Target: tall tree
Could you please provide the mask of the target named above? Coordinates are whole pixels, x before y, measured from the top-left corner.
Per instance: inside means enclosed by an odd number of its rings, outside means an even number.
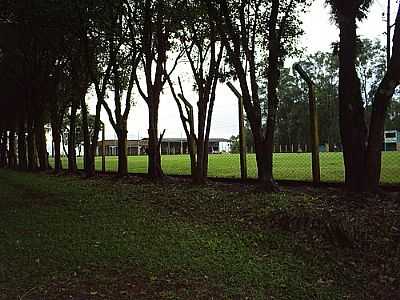
[[[368,187],[371,190],[375,190],[378,186],[380,178],[381,164],[381,153],[385,121],[388,107],[397,87],[400,85],[400,2],[396,20],[393,41],[392,55],[389,62],[387,70],[384,77],[380,83],[373,100],[372,106],[371,125],[370,123],[368,145],[366,158]]]
[[[361,90],[361,86],[356,67],[357,53],[357,19],[362,19],[366,16],[366,12],[372,1],[370,0],[328,0],[327,2],[331,5],[332,11],[340,31],[339,54],[339,108],[340,130],[343,148],[343,152],[345,171],[345,181],[347,186],[350,191],[363,191],[366,187],[365,167],[367,130],[365,119],[365,110]]]
[[[180,33],[180,39],[182,47],[191,69],[194,80],[194,87],[197,93],[197,135],[195,131],[194,108],[184,91],[180,77],[178,77],[180,93],[176,93],[173,84],[167,73],[166,75],[174,98],[177,104],[179,111],[181,120],[187,137],[191,163],[191,172],[194,182],[198,183],[202,183],[207,176],[208,166],[209,138],[211,127],[212,116],[218,81],[221,78],[219,70],[224,52],[224,48],[219,39],[214,21],[205,13],[205,7],[200,2],[194,3],[188,5],[185,19],[182,25],[182,29]]]
[[[158,136],[158,124],[160,97],[167,79],[166,74],[171,74],[176,67],[179,57],[175,61],[169,71],[167,68],[167,54],[172,45],[172,34],[176,28],[177,22],[179,15],[180,1],[145,0],[141,8],[141,30],[140,28],[141,36],[142,53],[141,66],[144,71],[145,88],[141,86],[138,73],[135,77],[136,85],[141,96],[145,101],[148,107],[148,122],[149,126],[148,133],[148,175],[152,178],[159,178],[163,176],[161,165],[161,157],[160,150],[162,135]]]
[[[279,72],[285,58],[293,49],[296,39],[301,33],[299,15],[307,5],[307,1],[285,0],[286,1],[273,0],[267,3],[259,0],[222,0],[220,1],[204,1],[208,8],[208,12],[215,21],[228,55],[230,64],[232,65],[239,82],[243,98],[244,106],[251,129],[255,145],[256,158],[259,181],[270,191],[275,190],[277,186],[272,173],[273,169],[272,160],[278,98],[277,90],[279,83]],[[263,126],[258,80],[260,76],[266,76],[268,97],[266,127]],[[259,57],[258,53],[265,52]]]
[[[114,116],[107,101],[102,102],[108,115],[110,123],[115,131],[118,138],[118,176],[126,176],[128,173],[127,148],[127,132],[128,134],[127,122],[132,103],[132,93],[135,82],[135,77],[142,54],[137,43],[137,24],[138,22],[136,16],[138,10],[134,2],[131,6],[128,2],[126,8],[122,2],[116,2],[111,8],[113,11],[112,15],[114,15],[110,21],[111,26],[110,30],[115,40],[120,46],[116,58],[116,62],[112,69],[111,83],[110,84],[114,92],[113,103],[115,107]],[[126,91],[125,96],[125,101],[122,101],[124,96],[124,90]]]

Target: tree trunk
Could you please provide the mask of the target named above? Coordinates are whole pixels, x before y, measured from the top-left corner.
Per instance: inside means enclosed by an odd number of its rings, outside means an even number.
[[[90,169],[89,176],[94,176],[95,174],[95,162],[97,146],[98,142],[98,138],[100,130],[101,120],[100,122],[101,104],[99,101],[96,106],[96,112],[92,139],[90,147],[90,153],[89,157],[90,161]]]
[[[264,184],[268,182],[267,169],[267,163],[264,151],[264,144],[261,136],[257,136],[253,134],[255,152],[256,156],[256,161],[258,176],[258,181],[262,184]]]
[[[278,99],[277,90],[279,83],[279,79],[280,75],[278,57],[279,59],[279,41],[277,41],[276,38],[271,38],[269,47],[268,68],[268,104],[267,125],[265,137],[265,141],[263,143],[264,152],[265,158],[262,160],[265,160],[264,170],[262,179],[264,184],[266,185],[266,189],[270,191],[277,191],[278,187],[273,177],[273,149],[274,137],[276,122],[276,117],[278,106]]]
[[[84,168],[86,175],[86,176],[90,177],[94,175],[94,172],[92,172],[92,164],[90,152],[91,152],[90,141],[90,137],[88,121],[88,113],[85,100],[82,96],[81,98],[81,106],[82,126],[81,130],[83,134],[84,146]]]
[[[196,155],[196,149],[194,137],[189,134],[188,136],[187,134],[188,150],[190,156],[191,168],[191,174],[195,182],[196,166],[197,166]]]
[[[27,157],[26,131],[25,120],[22,118],[19,125],[18,132],[18,154],[19,168],[22,170],[26,170],[28,166]]]
[[[42,113],[39,113],[36,120],[34,128],[35,132],[36,140],[37,151],[39,162],[39,169],[42,171],[49,169],[48,156],[46,141],[46,138],[44,124],[43,117]]]
[[[148,145],[148,173],[149,177],[154,179],[161,178],[163,174],[161,166],[161,158],[159,141],[158,136],[158,102],[151,99],[148,106],[149,112],[149,128],[148,132],[149,136]]]
[[[365,156],[366,158],[366,141],[367,133],[365,121],[363,102],[361,91],[360,82],[355,68],[357,48],[356,20],[355,16],[344,16],[339,19],[340,35],[339,70],[339,107],[340,129],[343,147],[343,153],[345,169],[345,182],[349,191],[357,192],[364,191],[366,187]]]
[[[78,101],[77,99],[73,99],[71,108],[70,119],[69,127],[70,127],[68,139],[68,171],[74,174],[77,170],[76,155],[76,127],[77,115]],[[85,96],[81,96],[79,97],[83,97]]]
[[[60,129],[58,125],[53,123],[52,126],[52,134],[54,146],[54,169],[56,173],[60,172],[62,170],[61,153],[61,136]]]
[[[204,150],[204,140],[198,140],[196,148],[197,150],[197,154],[195,170],[194,177],[193,179],[195,184],[201,184],[205,182],[204,169],[204,159],[205,155]]]
[[[7,166],[7,131],[5,130],[0,130],[0,167],[3,168]]]
[[[9,146],[8,151],[8,164],[9,168],[14,169],[16,169],[17,165],[16,145],[15,131],[16,130],[11,130],[9,131],[8,142]]]
[[[399,7],[396,19],[396,25],[393,38],[393,53],[388,65],[388,69],[375,94],[373,103],[372,104],[372,111],[367,152],[367,170],[368,186],[369,190],[373,191],[377,190],[380,181],[381,169],[381,151],[384,138],[384,132],[385,118],[387,113],[387,109],[389,105],[397,86],[400,86],[400,4]]]
[[[123,177],[128,175],[128,168],[127,147],[127,135],[126,124],[122,126],[122,127],[118,132],[118,176]]]
[[[27,136],[28,159],[28,169],[32,171],[36,170],[38,167],[38,162],[36,146],[36,140],[34,128],[34,124],[33,120],[31,116],[28,117],[27,131],[28,135]]]

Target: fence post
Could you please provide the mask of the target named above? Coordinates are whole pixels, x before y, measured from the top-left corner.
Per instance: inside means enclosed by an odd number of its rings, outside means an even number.
[[[319,140],[318,119],[315,95],[314,84],[310,77],[306,73],[297,62],[293,67],[299,73],[303,80],[307,83],[308,87],[309,103],[310,121],[311,141],[312,163],[313,183],[317,186],[320,182],[320,171],[319,148]]]
[[[241,178],[246,180],[247,176],[247,172],[246,143],[244,125],[244,118],[243,99],[242,95],[238,92],[236,88],[230,82],[226,82],[228,86],[237,97],[238,98],[239,124],[239,142],[240,160]]]

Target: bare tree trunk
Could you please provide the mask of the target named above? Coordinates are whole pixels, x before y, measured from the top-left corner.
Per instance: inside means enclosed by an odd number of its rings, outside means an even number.
[[[267,173],[267,161],[265,155],[265,148],[263,140],[261,136],[254,135],[254,133],[253,132],[254,145],[256,157],[256,161],[258,176],[258,181],[263,185],[265,185],[268,181],[269,177]]]
[[[4,130],[0,130],[0,167],[3,168],[7,166],[7,132],[4,128]]]
[[[372,111],[367,152],[367,168],[368,188],[373,191],[377,189],[380,181],[381,169],[381,152],[384,136],[384,126],[387,110],[396,88],[400,83],[400,4],[396,19],[396,25],[393,40],[393,53],[388,65],[388,69],[376,92],[372,106]]]
[[[351,191],[357,192],[366,190],[366,174],[365,170],[366,144],[367,133],[365,121],[363,102],[361,91],[360,82],[355,68],[357,48],[356,42],[357,38],[356,31],[356,18],[351,16],[342,16],[339,21],[340,32],[339,73],[339,105],[340,129],[343,147],[343,151],[345,170],[345,180],[347,188]]]
[[[16,169],[17,165],[16,143],[16,141],[15,130],[13,129],[12,128],[9,132],[8,141],[9,146],[8,151],[8,167],[12,169]]]
[[[54,169],[56,173],[60,172],[62,170],[61,153],[61,136],[60,129],[58,125],[59,124],[52,123],[52,134],[54,146]]]
[[[36,140],[34,128],[34,124],[33,120],[31,116],[28,117],[27,130],[27,134],[28,132],[27,139],[28,159],[28,169],[32,171],[36,170],[38,167],[38,162],[36,146]]]
[[[268,104],[267,125],[266,132],[263,144],[265,158],[262,159],[263,162],[265,160],[264,170],[262,180],[266,186],[267,190],[272,191],[278,190],[278,186],[273,177],[273,149],[274,137],[276,122],[276,117],[278,106],[278,99],[277,90],[279,83],[280,72],[279,69],[279,39],[276,35],[276,24],[271,24],[269,29],[270,33],[269,44],[268,69],[267,73],[268,79]]]
[[[205,181],[204,166],[205,158],[206,154],[208,157],[208,146],[206,151],[205,148],[205,142],[204,137],[205,129],[206,113],[207,103],[204,99],[204,95],[199,95],[198,108],[198,136],[196,148],[197,148],[197,157],[196,170],[194,178],[195,183],[201,184]]]
[[[22,170],[26,170],[28,166],[27,157],[26,130],[25,119],[21,118],[18,129],[18,154],[19,168]]]
[[[94,126],[92,139],[90,147],[90,153],[89,157],[90,163],[90,167],[89,171],[88,176],[94,176],[95,174],[95,166],[96,168],[95,161],[96,153],[98,141],[98,138],[100,130],[101,123],[100,119],[101,107],[101,102],[96,103],[96,110]]]
[[[119,131],[118,129],[118,176],[123,177],[128,175],[128,168],[127,147],[127,137],[126,122]]]
[[[190,136],[190,133],[188,137],[187,135],[188,149],[190,158],[191,166],[191,175],[194,177],[196,173],[196,164],[197,166],[196,157],[196,144],[193,136]]]
[[[77,170],[76,155],[76,129],[77,113],[78,103],[79,99],[73,99],[71,109],[70,117],[68,143],[68,171],[74,174]],[[84,97],[84,95],[80,95],[80,97]]]
[[[151,99],[148,106],[149,112],[149,128],[148,132],[149,136],[148,147],[148,174],[152,179],[162,178],[163,174],[161,167],[161,160],[160,147],[158,137],[158,105],[157,101],[151,101],[154,99]]]
[[[84,169],[87,177],[88,176],[92,176],[92,165],[90,151],[90,138],[88,120],[88,113],[85,100],[82,96],[81,99],[81,106],[82,126],[81,130],[83,134],[84,148]]]
[[[200,140],[200,138],[197,143],[197,152],[196,167],[194,175],[194,182],[199,184],[204,183],[205,179],[204,172],[204,161],[206,153],[205,155],[204,151],[204,140]]]
[[[48,156],[46,142],[46,138],[44,124],[42,112],[40,112],[37,116],[34,128],[35,131],[36,141],[37,150],[39,162],[39,169],[43,171],[49,169]]]

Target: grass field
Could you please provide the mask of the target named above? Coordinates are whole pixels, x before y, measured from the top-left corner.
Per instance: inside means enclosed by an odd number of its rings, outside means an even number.
[[[338,248],[328,255],[324,246],[319,250],[312,246],[312,239],[308,242],[302,237],[297,238],[284,229],[264,229],[268,220],[277,213],[290,213],[292,207],[298,207],[300,214],[311,211],[311,205],[319,203],[317,198],[297,193],[284,193],[272,195],[255,191],[238,191],[222,189],[212,186],[200,188],[195,186],[182,184],[156,184],[144,181],[133,184],[113,179],[82,180],[77,177],[22,173],[4,170],[0,171],[0,299],[209,299],[344,299],[347,294],[364,288],[364,278],[357,280],[358,273],[347,268],[346,275],[352,277],[351,281],[347,280],[332,255],[349,255]],[[365,256],[358,255],[354,260]]]
[[[265,196],[241,194],[233,202],[230,193],[211,188],[200,189],[188,186],[143,184],[119,184],[108,180],[83,181],[73,177],[53,177],[0,170],[0,299],[191,299],[244,299],[246,295],[253,299],[264,299],[266,294],[277,299],[309,299],[318,294],[318,299],[337,299],[341,294],[341,289],[335,284],[321,284],[318,278],[331,279],[330,265],[319,261],[316,257],[305,252],[283,232],[251,232],[234,225],[227,219],[221,223],[205,222],[192,216],[178,217],[180,209],[190,210],[190,205],[201,206],[197,212],[207,211],[207,215],[211,216],[223,208],[232,212],[247,201],[256,201],[264,207],[267,199],[274,206],[289,201],[288,196]],[[173,209],[174,201],[183,202]],[[161,208],[156,204],[173,206]]]
[[[277,180],[291,180],[312,181],[311,164],[311,153],[280,153],[274,155],[274,175]],[[209,156],[209,177],[240,177],[240,166],[238,154],[215,154]],[[320,153],[321,175],[321,180],[325,182],[339,182],[344,180],[344,173],[342,153]],[[400,183],[400,152],[385,152],[383,154],[382,183]],[[165,173],[172,175],[190,175],[190,163],[188,155],[164,155],[162,158],[162,166]],[[147,173],[147,156],[131,156],[129,159],[129,172],[136,173]],[[248,154],[248,171],[249,177],[256,177],[256,163],[254,154]],[[117,171],[118,157],[106,157],[106,167],[107,171]],[[96,163],[96,168],[101,171],[101,158],[97,156]],[[78,158],[78,167],[83,168],[82,158]],[[64,160],[64,167],[67,163],[66,158]]]
[[[271,194],[260,191],[255,187],[213,183],[200,187],[176,180],[160,183],[155,183],[139,177],[120,179],[107,177],[85,180],[78,176],[52,176],[41,173],[26,173],[0,169],[0,300],[117,299],[330,299],[398,299],[400,282],[399,271],[400,266],[397,228],[399,228],[399,203],[394,200],[377,201],[376,197],[359,201],[334,190],[286,189],[281,193]]]

